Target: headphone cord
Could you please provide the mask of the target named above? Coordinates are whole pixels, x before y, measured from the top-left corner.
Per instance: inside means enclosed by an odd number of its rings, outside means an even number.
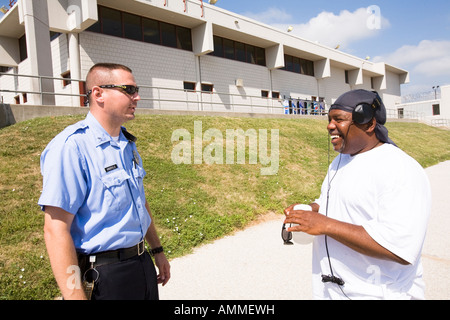
[[[346,294],[342,288],[342,287],[345,283],[343,280],[335,276],[333,270],[330,257],[327,240],[328,236],[326,234],[325,237],[325,246],[331,275],[325,276],[327,275],[322,275],[322,282],[326,283],[327,282],[331,282],[337,284],[342,293],[347,299],[351,300]],[[331,183],[334,179],[335,178],[340,167],[341,159],[342,159],[342,155],[340,152],[339,157],[339,159],[336,170],[331,180],[329,174],[327,175],[328,177],[328,188],[327,192],[326,213],[326,217],[328,217],[328,213],[329,195],[331,187]],[[329,171],[330,163],[330,145],[329,143],[328,150],[328,169]]]

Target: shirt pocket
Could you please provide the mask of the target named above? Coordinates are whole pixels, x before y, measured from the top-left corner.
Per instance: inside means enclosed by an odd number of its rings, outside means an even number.
[[[133,166],[133,170],[132,168],[133,174],[134,176],[139,183],[142,182],[142,181],[146,175],[146,170],[145,172],[144,168],[139,165]]]
[[[130,177],[124,169],[119,169],[104,175],[101,179],[105,188],[105,195],[104,200],[107,206],[111,209],[119,212],[128,208],[130,204],[131,200],[129,194],[129,190],[128,181]]]

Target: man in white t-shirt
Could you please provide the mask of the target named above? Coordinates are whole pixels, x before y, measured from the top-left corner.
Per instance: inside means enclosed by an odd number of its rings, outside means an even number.
[[[384,126],[386,119],[385,106],[376,92],[361,90],[355,90],[343,94],[330,108],[328,129],[334,150],[340,153],[331,164],[322,186],[320,198],[311,204],[311,211],[293,210],[295,204],[285,209],[286,218],[285,223],[299,224],[287,230],[294,232],[304,232],[316,236],[313,245],[313,296],[317,299],[424,299],[424,285],[422,273],[421,253],[425,237],[431,206],[431,193],[428,179],[423,169],[416,161],[401,150],[389,139],[387,130]]]

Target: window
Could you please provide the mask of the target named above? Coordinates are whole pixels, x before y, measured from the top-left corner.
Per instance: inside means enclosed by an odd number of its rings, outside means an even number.
[[[2,66],[0,66],[0,72],[3,73],[10,72],[8,71],[12,70],[12,67]]]
[[[143,31],[144,41],[147,42],[155,44],[160,44],[160,36],[159,25],[158,21],[153,20],[144,18],[142,22],[143,27]]]
[[[285,67],[281,69],[283,70],[290,71],[292,72],[310,76],[314,76],[314,62],[309,60],[304,59],[288,55],[285,55]]]
[[[161,34],[162,45],[176,48],[177,46],[176,27],[173,25],[166,23],[160,22]]]
[[[25,35],[20,38],[19,39],[19,44],[20,58],[20,62],[21,62],[28,58],[27,53],[26,41],[26,37]]]
[[[71,78],[71,74],[70,71],[67,71],[61,74],[61,78],[64,78],[63,83],[63,87],[65,87],[71,84],[71,81],[70,80],[66,80],[66,79],[70,79]]]
[[[224,57],[223,39],[223,38],[218,37],[214,36],[213,41],[214,39],[214,50],[211,54],[215,56],[222,57]]]
[[[274,91],[272,93],[272,98],[277,99],[281,98],[280,97],[280,92]]]
[[[123,14],[122,12],[124,37],[129,39],[138,40],[142,40],[142,35],[141,18],[138,16],[130,14],[124,13]]]
[[[234,52],[234,41],[227,39],[223,39],[224,56],[225,58],[234,60],[235,57]]]
[[[99,6],[99,21],[86,30],[93,32],[101,33],[114,36],[166,46],[185,50],[192,51],[192,45],[191,30],[187,28],[166,23],[123,12],[110,8]]]
[[[348,84],[349,84],[349,71],[347,70],[345,70],[345,83]]]
[[[214,51],[210,55],[253,64],[264,66],[266,65],[265,54],[265,49],[243,43],[220,37],[214,35]]]
[[[103,6],[100,12],[100,18],[102,22],[102,33],[109,35],[120,37],[122,37],[122,31],[121,12],[116,10],[104,7]]]
[[[61,33],[50,31],[50,40],[52,41],[58,38],[62,33]]]
[[[239,61],[246,62],[247,58],[246,54],[245,45],[244,43],[236,42],[235,43],[235,59]]]
[[[433,116],[441,115],[440,114],[440,104],[434,104],[432,105],[433,111]]]
[[[265,98],[268,98],[269,96],[269,91],[265,90],[262,90],[261,92],[261,96]]]
[[[177,33],[177,48],[179,48],[184,50],[191,51],[193,50],[192,45],[192,40],[191,33],[190,29],[178,26],[177,27],[176,29]]]
[[[262,66],[266,66],[265,49],[257,47],[255,47],[256,57],[256,64]]]
[[[195,91],[196,89],[196,83],[194,82],[186,82],[186,80],[183,84],[184,88],[184,90],[191,91]]]
[[[212,94],[213,90],[213,86],[212,84],[208,84],[202,83],[201,86],[201,91],[204,92],[211,92]]]

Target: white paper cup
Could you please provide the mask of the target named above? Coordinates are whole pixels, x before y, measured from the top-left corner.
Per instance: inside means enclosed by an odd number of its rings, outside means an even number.
[[[314,236],[308,234],[303,232],[298,231],[297,231],[292,232],[292,239],[295,243],[304,245],[309,244],[313,242]],[[297,205],[292,209],[297,210],[312,211],[312,207],[310,205],[300,204],[301,205]],[[296,224],[292,224],[292,227],[298,225]]]

